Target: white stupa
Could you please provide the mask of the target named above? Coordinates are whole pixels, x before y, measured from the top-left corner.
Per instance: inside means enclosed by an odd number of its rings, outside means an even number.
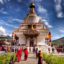
[[[30,11],[28,15],[24,20],[20,27],[13,32],[13,38],[14,40],[16,35],[18,38],[19,43],[17,44],[20,44],[23,48],[23,46],[26,47],[32,47],[30,48],[35,47],[36,47],[41,50],[45,52],[49,51],[48,50],[49,45],[50,43],[49,42],[48,35],[51,35],[51,32],[50,34],[48,27],[44,24],[45,23],[41,21],[44,21],[38,16],[37,15],[35,11],[35,7],[34,3],[31,3],[30,7]]]

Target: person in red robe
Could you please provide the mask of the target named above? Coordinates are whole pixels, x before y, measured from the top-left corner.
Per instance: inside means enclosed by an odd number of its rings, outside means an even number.
[[[16,56],[19,63],[21,60],[22,53],[22,49],[20,48],[17,53]]]
[[[28,52],[27,47],[24,51],[24,60],[26,61],[28,57]]]

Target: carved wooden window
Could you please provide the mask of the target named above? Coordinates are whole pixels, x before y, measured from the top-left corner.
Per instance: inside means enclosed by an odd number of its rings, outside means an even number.
[[[28,29],[31,29],[31,25],[28,25]]]

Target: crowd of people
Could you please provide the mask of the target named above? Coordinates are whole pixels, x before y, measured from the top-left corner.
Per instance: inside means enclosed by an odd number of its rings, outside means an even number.
[[[28,52],[28,48],[24,48],[24,49],[20,47],[19,49],[19,46],[17,50],[17,48],[14,50],[13,49],[15,48],[13,47],[9,47],[5,48],[3,45],[1,48],[0,46],[0,52],[1,50],[6,51],[10,51],[8,52],[12,51],[13,53],[13,51],[16,53],[17,60],[18,62],[22,61],[22,57],[23,57],[22,55],[24,54],[24,58],[25,62],[27,60],[29,55],[29,51],[31,51],[31,50],[30,48]],[[38,50],[38,48],[33,47],[33,51],[32,51],[34,55],[34,52],[36,56],[36,60],[38,57],[38,64],[42,64],[43,59],[42,55],[43,57],[43,52],[42,54],[40,50]],[[48,48],[49,54],[50,52],[50,48]],[[53,53],[54,52],[54,48],[52,48]]]
[[[14,49],[14,47],[7,47],[7,48],[2,46],[0,49],[0,50],[9,51],[10,52],[11,51],[16,53],[17,60],[18,62],[22,61],[22,58],[23,56],[22,56],[24,52],[24,59],[26,61],[27,60],[29,55],[29,51],[31,51],[31,50],[30,48],[28,52],[28,48],[24,48],[24,49],[20,47],[19,49],[19,47]],[[42,64],[43,58],[42,57],[43,55],[39,49],[38,51],[38,48],[33,47],[33,51],[32,49],[33,55],[35,52],[36,58],[37,60],[38,58],[38,64]],[[50,52],[50,48],[48,48],[49,54]],[[54,52],[54,48],[52,48],[53,53]]]
[[[0,47],[0,51],[10,52],[14,52],[14,48],[10,46],[6,46],[5,44],[5,46],[1,45]]]

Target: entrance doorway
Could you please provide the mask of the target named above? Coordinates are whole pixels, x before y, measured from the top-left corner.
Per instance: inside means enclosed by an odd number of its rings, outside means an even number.
[[[33,47],[34,45],[34,38],[30,38],[30,47]]]

